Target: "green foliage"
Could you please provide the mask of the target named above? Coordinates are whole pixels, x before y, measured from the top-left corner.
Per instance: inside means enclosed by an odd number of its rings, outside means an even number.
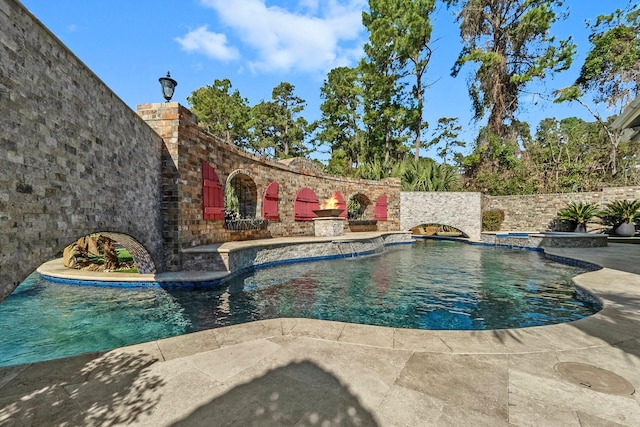
[[[435,7],[435,0],[369,0],[369,11],[363,13],[363,23],[369,32],[369,42],[365,47],[365,51],[371,63],[387,67],[399,76],[412,75],[413,85],[410,92],[411,104],[406,113],[406,124],[414,135],[414,159],[418,162],[420,149],[422,144],[421,139],[422,133],[426,126],[423,119],[425,85],[424,80],[432,53],[431,42],[432,26],[430,20],[430,16]]]
[[[613,225],[617,226],[623,223],[631,223],[635,222],[636,218],[640,217],[640,200],[625,200],[612,201],[611,203],[607,204],[605,208],[601,213],[604,221]]]
[[[316,124],[319,130],[315,138],[321,143],[328,143],[331,149],[333,164],[330,169],[335,173],[349,175],[353,167],[358,165],[362,154],[361,145],[364,140],[361,127],[362,105],[362,86],[359,79],[359,72],[357,68],[339,67],[330,71],[321,89],[321,96],[323,102],[320,107],[322,114],[321,118]],[[340,170],[335,167],[336,163],[340,163]]]
[[[637,170],[629,168],[628,156],[637,157],[638,149],[622,154],[621,150],[628,151],[621,139],[621,131],[612,127],[612,120],[605,119],[598,113],[598,109],[591,106],[585,101],[585,94],[590,93],[595,104],[606,104],[608,109],[615,109],[620,113],[640,91],[640,7],[630,1],[627,9],[617,9],[611,14],[598,16],[594,24],[587,24],[591,31],[589,38],[592,48],[586,57],[579,76],[572,86],[556,91],[557,98],[554,102],[574,101],[585,107],[600,125],[606,134],[608,141],[608,160],[603,171],[613,179],[625,185],[638,185],[633,180],[637,175]]]
[[[536,132],[535,138],[526,145],[526,158],[527,166],[537,177],[538,184],[537,191],[549,193],[563,192],[595,191],[600,188],[606,177],[603,173],[609,161],[607,136],[603,134],[601,126],[596,123],[590,123],[578,118],[567,118],[559,121],[552,118],[548,118],[541,121]]]
[[[460,188],[460,182],[459,175],[454,167],[449,165],[439,164],[430,159],[422,158],[417,161],[413,160],[406,160],[397,164],[392,174],[397,177],[401,178],[402,191],[454,191]]]
[[[450,156],[454,147],[465,148],[466,143],[457,139],[462,128],[458,123],[458,117],[442,117],[438,119],[437,129],[435,129],[433,138],[427,145],[427,147],[437,145],[438,152],[438,156],[442,158],[444,164],[447,164],[447,160]]]
[[[488,210],[482,212],[482,231],[499,231],[502,224],[505,216],[504,211],[496,209],[497,210]]]
[[[594,217],[599,216],[600,212],[600,207],[596,204],[585,202],[570,202],[566,207],[558,211],[557,218],[559,220],[573,223],[577,225],[581,225],[586,226],[586,223]]]
[[[503,139],[499,136],[490,132],[486,127],[481,130],[476,140],[473,152],[466,156],[460,157],[459,161],[464,170],[466,180],[465,185],[467,189],[494,195],[523,194],[532,194],[536,192],[536,178],[531,176],[531,172],[527,167],[525,157],[521,155],[520,145],[526,145],[530,139],[528,125],[517,122],[506,128],[511,135],[509,139]]]
[[[117,254],[118,261],[121,262],[133,262],[133,258],[129,251],[125,248],[120,248],[116,250]]]
[[[200,126],[213,135],[221,137],[229,143],[233,143],[242,146],[246,146],[248,142],[248,126],[250,109],[245,98],[241,97],[239,91],[231,91],[232,86],[229,79],[216,80],[212,86],[208,85],[192,92],[191,96],[186,99],[192,106],[192,110],[198,118]]]
[[[240,206],[238,197],[234,188],[232,185],[225,186],[224,200],[225,212],[225,216],[231,216],[239,218],[240,214]]]
[[[353,197],[348,201],[347,206],[347,213],[348,219],[353,220],[359,220],[364,218],[364,215],[366,206],[357,198]]]
[[[386,164],[379,160],[374,160],[374,161],[362,164],[355,172],[355,176],[363,179],[378,180],[389,177],[392,166],[390,164]]]
[[[589,39],[593,47],[586,57],[576,84],[585,90],[591,90],[595,92],[596,102],[606,101],[610,107],[625,105],[631,101],[638,89],[640,54],[640,21],[639,17],[640,7],[630,2],[625,10],[617,9],[609,15],[601,15],[597,17],[595,24],[589,25],[591,32]]]
[[[456,63],[452,70],[452,75],[457,76],[463,66],[468,63],[477,63],[475,78],[471,79],[469,90],[476,112],[476,119],[482,118],[488,109],[490,112],[488,125],[489,131],[504,140],[507,135],[504,125],[515,120],[514,115],[518,108],[518,97],[531,80],[544,78],[547,73],[565,70],[570,66],[576,46],[568,41],[557,42],[550,34],[550,27],[558,18],[555,12],[563,3],[559,0],[444,0],[449,5],[462,5],[457,16],[464,45]]]

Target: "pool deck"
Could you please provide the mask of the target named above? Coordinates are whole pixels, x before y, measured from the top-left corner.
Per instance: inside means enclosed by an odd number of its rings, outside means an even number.
[[[216,329],[127,347],[100,354],[88,354],[47,362],[0,368],[0,425],[19,426],[25,425],[258,426],[452,426],[533,426],[640,426],[640,397],[620,388],[621,396],[594,390],[600,386],[614,388],[619,384],[597,374],[582,380],[582,386],[563,377],[556,366],[559,362],[576,362],[611,371],[640,388],[640,245],[612,244],[608,247],[579,249],[555,248],[548,251],[555,255],[602,265],[604,269],[580,275],[573,280],[601,300],[604,309],[592,317],[565,324],[532,328],[486,331],[424,331],[388,328],[304,319],[276,319]]]

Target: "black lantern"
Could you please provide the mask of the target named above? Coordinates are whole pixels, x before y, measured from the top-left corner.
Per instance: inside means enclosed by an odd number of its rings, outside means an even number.
[[[171,72],[167,72],[167,76],[159,78],[159,81],[161,85],[163,95],[167,102],[169,102],[173,96],[175,88],[178,82],[171,78],[170,73]]]

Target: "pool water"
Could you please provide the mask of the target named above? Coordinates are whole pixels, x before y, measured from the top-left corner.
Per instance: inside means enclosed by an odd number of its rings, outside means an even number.
[[[575,320],[595,313],[599,308],[577,299],[570,279],[584,270],[547,261],[540,253],[470,245],[453,242],[420,241],[415,244],[389,248],[382,255],[284,265],[260,270],[231,279],[227,284],[217,289],[141,288],[129,289],[102,288],[53,284],[34,273],[0,304],[0,321],[3,333],[0,337],[0,366],[53,359],[91,351],[100,351],[200,330],[278,317],[301,317],[404,328],[464,330],[500,329],[545,325]]]

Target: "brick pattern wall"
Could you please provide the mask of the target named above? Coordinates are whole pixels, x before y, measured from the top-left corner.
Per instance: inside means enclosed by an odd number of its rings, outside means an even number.
[[[505,214],[505,219],[501,227],[501,231],[542,231],[551,229],[552,224],[557,212],[571,202],[581,202],[596,203],[604,207],[607,203],[617,200],[630,199],[640,199],[640,187],[618,187],[614,188],[606,188],[599,192],[569,193],[548,194],[525,196],[483,196],[483,210],[502,209]]]
[[[324,174],[311,162],[300,159],[281,162],[270,161],[251,154],[215,138],[199,129],[195,115],[186,108],[176,103],[138,105],[137,112],[165,141],[166,149],[163,153],[163,181],[164,197],[163,201],[165,265],[171,271],[183,269],[181,249],[214,243],[237,240],[237,232],[226,230],[222,220],[203,220],[202,208],[201,161],[206,161],[214,168],[221,183],[228,184],[230,174],[234,180],[241,174],[243,179],[250,178],[256,187],[256,215],[262,217],[262,196],[267,186],[274,181],[279,182],[279,221],[271,221],[268,228],[271,236],[305,236],[314,234],[312,221],[295,221],[293,206],[297,192],[304,187],[312,188],[321,203],[332,196],[334,191],[339,191],[347,202],[355,194],[363,194],[371,202],[365,213],[366,218],[373,219],[373,210],[376,199],[385,193],[388,197],[388,221],[378,221],[378,231],[399,230],[400,204],[400,179],[389,179],[381,181],[371,181],[330,176]]]
[[[140,243],[151,253],[157,268],[161,267],[160,174],[160,156],[162,140],[72,53],[18,2],[11,0],[0,0],[0,142],[0,301],[39,265],[61,253],[64,247],[81,236],[98,231],[110,231],[128,235]]]

